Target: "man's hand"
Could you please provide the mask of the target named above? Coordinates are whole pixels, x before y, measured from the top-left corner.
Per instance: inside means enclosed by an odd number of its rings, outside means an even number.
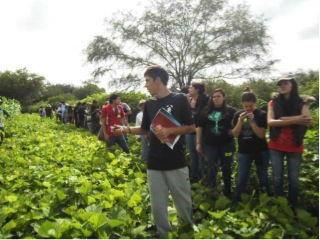
[[[168,142],[166,141],[170,141],[168,140],[169,134],[170,136],[169,130],[168,128],[164,128],[160,125],[157,125],[155,128],[155,134],[159,140],[163,143]]]
[[[117,137],[118,136],[123,135],[125,132],[126,134],[125,129],[126,128],[128,127],[125,126],[117,125],[113,125],[115,126],[112,126],[114,130],[113,131]]]
[[[202,153],[202,148],[201,144],[197,143],[196,146],[196,150],[198,153]]]

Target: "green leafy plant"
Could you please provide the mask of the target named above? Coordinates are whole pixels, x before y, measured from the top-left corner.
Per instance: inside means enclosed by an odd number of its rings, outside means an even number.
[[[71,124],[57,124],[52,120],[45,118],[42,122],[37,114],[18,114],[9,121],[6,127],[9,136],[0,148],[0,238],[154,238],[156,233],[152,219],[145,164],[140,161],[140,147],[133,136],[128,136],[132,154],[123,153],[117,146],[106,151],[104,143],[98,141],[97,137],[82,129],[77,129]],[[169,218],[175,230],[167,236],[171,238],[318,238],[318,202],[319,196],[318,183],[319,179],[318,156],[318,131],[310,131],[306,134],[304,159],[300,182],[301,186],[300,201],[296,217],[288,205],[286,199],[271,197],[248,189],[247,194],[243,195],[244,202],[234,206],[226,196],[213,196],[212,191],[199,183],[193,183],[192,188],[195,227],[186,226],[180,223],[175,208],[171,205],[169,209]]]

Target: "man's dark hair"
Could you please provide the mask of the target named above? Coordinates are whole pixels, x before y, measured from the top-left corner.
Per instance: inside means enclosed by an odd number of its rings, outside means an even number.
[[[145,77],[148,76],[152,78],[154,81],[158,76],[161,79],[162,83],[166,86],[168,82],[169,78],[169,75],[166,69],[159,65],[154,65],[147,67],[144,74]]]
[[[110,105],[111,104],[112,104],[114,100],[115,100],[120,96],[116,94],[111,94],[109,98]]]

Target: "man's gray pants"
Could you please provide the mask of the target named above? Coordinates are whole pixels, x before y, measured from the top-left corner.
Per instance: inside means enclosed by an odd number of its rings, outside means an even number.
[[[168,217],[169,192],[171,193],[174,204],[177,211],[178,215],[184,223],[187,223],[193,225],[192,214],[192,208],[191,189],[189,177],[189,171],[187,167],[174,170],[163,171],[151,170],[147,170],[147,174],[151,201],[151,206],[154,220],[159,234],[163,236],[172,230]]]

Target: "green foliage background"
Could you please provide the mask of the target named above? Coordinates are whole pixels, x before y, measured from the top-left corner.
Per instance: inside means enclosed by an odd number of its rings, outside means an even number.
[[[105,145],[97,140],[95,136],[84,130],[75,128],[73,124],[58,124],[54,121],[46,118],[42,121],[37,114],[18,114],[6,122],[6,138],[0,149],[0,238],[154,238],[155,234],[151,213],[146,178],[146,167],[140,160],[140,143],[136,142],[134,136],[130,136],[129,141],[132,153],[128,155],[122,152],[116,147],[110,151],[105,151]],[[295,217],[284,198],[269,197],[254,190],[257,181],[254,173],[248,188],[248,195],[243,195],[244,203],[234,206],[224,195],[214,199],[211,191],[200,184],[192,184],[194,216],[198,231],[180,225],[174,207],[169,208],[169,217],[175,231],[168,237],[177,238],[319,238],[318,220],[319,206],[319,161],[318,130],[309,130],[305,141],[306,149],[300,177],[300,206]]]

